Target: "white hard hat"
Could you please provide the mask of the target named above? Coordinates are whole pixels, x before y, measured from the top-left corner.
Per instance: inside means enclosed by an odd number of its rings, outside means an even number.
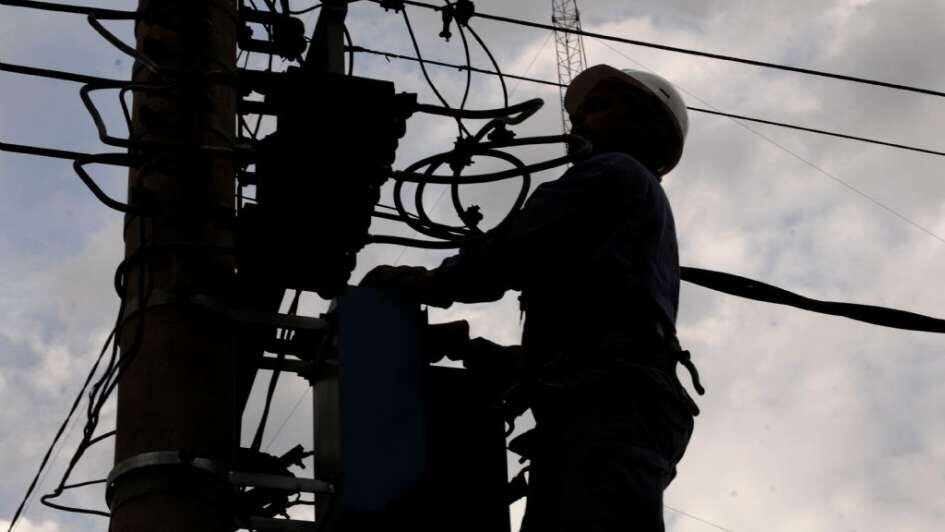
[[[609,80],[621,81],[654,97],[662,104],[662,109],[678,133],[677,142],[668,161],[659,170],[660,175],[668,173],[678,162],[681,157],[688,130],[688,117],[686,104],[671,83],[660,76],[649,72],[627,69],[619,70],[604,63],[586,69],[573,79],[567,89],[565,97],[565,109],[570,114],[575,113],[580,105],[587,96],[599,83]]]

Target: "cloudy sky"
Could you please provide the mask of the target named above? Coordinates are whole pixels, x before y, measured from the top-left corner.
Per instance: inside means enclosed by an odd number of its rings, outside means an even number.
[[[945,524],[945,390],[945,339],[935,335],[898,331],[737,299],[684,285],[679,318],[680,340],[693,352],[707,388],[691,445],[666,496],[668,529],[675,532],[750,531],[931,531]],[[945,159],[693,113],[686,155],[664,183],[676,214],[682,263],[754,277],[813,297],[891,306],[933,315],[945,315],[945,291],[938,283],[945,257]],[[120,217],[96,203],[65,162],[0,153],[0,353],[0,449],[0,524],[5,527],[94,358],[118,306],[110,278],[121,254]],[[934,0],[658,1],[584,0],[581,4],[585,30],[944,90],[945,72],[939,53],[945,5]],[[691,105],[941,149],[945,100],[588,39],[585,43],[589,62],[655,70],[676,84]],[[95,35],[82,18],[0,6],[0,60],[126,79],[131,62]],[[0,141],[104,152],[78,99],[78,85],[0,73]],[[554,45],[547,32],[476,19],[472,21],[507,72],[556,80]],[[304,382],[282,379],[265,442],[272,453],[311,442],[311,401]],[[357,45],[413,54],[402,20],[367,2],[352,5],[350,27]],[[468,318],[475,334],[512,344],[520,338],[514,293],[496,304],[457,306],[433,314],[434,319]],[[402,142],[397,167],[450,148],[456,129],[448,120],[417,117]],[[358,55],[356,74],[394,80],[401,91],[420,92],[421,102],[435,102],[415,64]],[[516,130],[524,136],[559,132],[558,89],[510,81],[514,101],[544,97],[546,108]],[[104,530],[104,521],[49,511],[34,500],[17,531],[46,532]],[[454,62],[462,60],[461,45],[439,39],[439,15],[410,10],[425,57]],[[436,265],[444,254],[377,245],[363,251],[354,280],[379,263]],[[517,187],[513,182],[464,190],[467,202],[480,204],[492,222],[501,217]],[[479,11],[539,21],[550,20],[550,2],[479,0]],[[493,107],[502,103],[496,78],[476,76],[469,107]],[[461,98],[465,74],[431,67],[433,79],[451,104]],[[111,449],[105,445],[90,454],[74,479],[100,478],[110,469]],[[72,430],[42,487],[50,490],[80,432]],[[123,196],[124,173],[105,168],[95,174],[110,193]],[[116,132],[122,128],[115,94],[97,98]],[[83,505],[103,508],[102,491],[91,487],[68,500]],[[432,189],[428,205],[440,219],[449,220],[448,201],[436,203],[440,190]],[[520,152],[531,163],[559,154],[555,148]],[[325,303],[307,294],[303,311],[317,315]],[[246,427],[253,427],[259,411],[258,395],[246,414]],[[132,0],[100,0],[97,5],[132,9]],[[117,22],[109,26],[130,41],[130,24]],[[376,223],[374,233],[390,233],[399,229]],[[486,56],[474,49],[473,60],[485,68]],[[115,417],[109,409],[101,425],[109,429]],[[556,178],[557,172],[545,172],[538,181]],[[493,168],[484,161],[474,171]]]

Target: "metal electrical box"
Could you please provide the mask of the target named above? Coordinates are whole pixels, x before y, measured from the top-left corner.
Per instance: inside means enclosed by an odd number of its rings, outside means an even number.
[[[426,318],[416,304],[407,304],[380,290],[352,287],[338,303],[338,361],[315,382],[315,477],[334,483],[339,491],[332,499],[321,499],[316,508],[317,515],[328,520],[327,530],[349,532],[392,532],[396,531],[507,532],[510,528],[505,492],[507,477],[504,425],[501,415],[492,409],[491,400],[462,369],[431,367],[421,341]]]

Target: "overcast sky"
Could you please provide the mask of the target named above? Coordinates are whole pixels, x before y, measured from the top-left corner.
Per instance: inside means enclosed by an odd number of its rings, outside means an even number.
[[[750,531],[931,531],[945,524],[945,356],[945,338],[931,334],[903,332],[737,299],[684,284],[679,319],[680,339],[693,353],[707,389],[690,447],[666,496],[668,529],[674,532]],[[945,159],[692,113],[686,154],[664,183],[676,215],[682,264],[748,275],[812,297],[891,306],[933,315],[945,315],[945,291],[939,283],[945,258]],[[0,153],[0,354],[0,450],[0,525],[6,526],[104,338],[118,304],[110,280],[122,250],[120,216],[96,203],[65,162]],[[945,4],[934,0],[657,1],[584,0],[581,4],[585,30],[944,90],[945,70],[939,55]],[[944,150],[945,100],[587,39],[588,62],[651,69],[675,83],[692,105]],[[94,34],[82,18],[0,6],[0,60],[127,79],[132,63]],[[0,141],[104,152],[78,99],[78,85],[0,73]],[[556,80],[554,45],[546,32],[476,19],[472,20],[506,72]],[[311,442],[311,401],[304,382],[286,378],[281,381],[265,442],[272,453]],[[413,54],[401,18],[363,1],[351,7],[350,29],[357,45]],[[475,334],[514,344],[521,335],[514,293],[495,304],[462,306],[432,313],[435,319],[469,318]],[[449,148],[457,132],[448,119],[412,118],[398,156],[397,167]],[[359,75],[395,80],[399,90],[419,92],[421,101],[435,103],[415,64],[359,55],[354,68]],[[516,130],[523,136],[560,132],[557,89],[511,80],[515,101],[544,97],[546,108]],[[36,499],[18,530],[50,532],[105,530],[104,520],[50,512]],[[410,10],[425,57],[455,62],[463,60],[458,39],[443,43],[437,14]],[[363,251],[354,280],[379,263],[435,265],[446,255],[377,245]],[[484,12],[541,21],[550,20],[550,2],[481,0],[475,5]],[[493,223],[511,203],[515,182],[463,191],[468,203],[479,203]],[[494,107],[502,103],[496,78],[475,77],[470,108]],[[461,99],[465,74],[431,67],[433,79],[451,104]],[[111,448],[105,445],[90,454],[74,479],[102,478],[110,468]],[[124,172],[105,168],[95,174],[111,194],[123,197]],[[78,430],[66,441],[42,489],[51,489],[76,441]],[[97,97],[115,131],[122,131],[115,94]],[[103,509],[102,490],[91,487],[68,501]],[[560,147],[520,152],[530,163],[560,154]],[[258,395],[246,414],[247,431],[254,427],[259,409]],[[307,295],[303,310],[317,315],[325,303]],[[131,25],[117,21],[108,25],[130,42]],[[98,5],[131,9],[134,1],[100,1]],[[432,211],[449,221],[448,200]],[[110,409],[101,423],[105,431],[115,422]],[[485,68],[486,56],[474,49],[473,60]],[[555,170],[539,175],[539,182],[559,176]],[[375,233],[399,230],[377,223]],[[441,191],[429,191],[431,208]],[[483,161],[473,171],[495,167]]]

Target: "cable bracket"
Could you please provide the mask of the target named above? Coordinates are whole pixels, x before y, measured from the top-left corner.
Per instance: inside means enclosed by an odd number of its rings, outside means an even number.
[[[227,485],[226,476],[227,470],[222,464],[206,458],[189,457],[182,451],[157,451],[138,454],[122,461],[112,469],[107,478],[105,498],[107,505],[112,512],[130,500],[158,493],[171,493],[184,494],[212,500],[222,506],[232,507],[232,489]],[[153,472],[160,469],[177,471],[180,475],[153,476],[141,474],[146,471]],[[198,482],[197,478],[202,478],[211,482]]]

